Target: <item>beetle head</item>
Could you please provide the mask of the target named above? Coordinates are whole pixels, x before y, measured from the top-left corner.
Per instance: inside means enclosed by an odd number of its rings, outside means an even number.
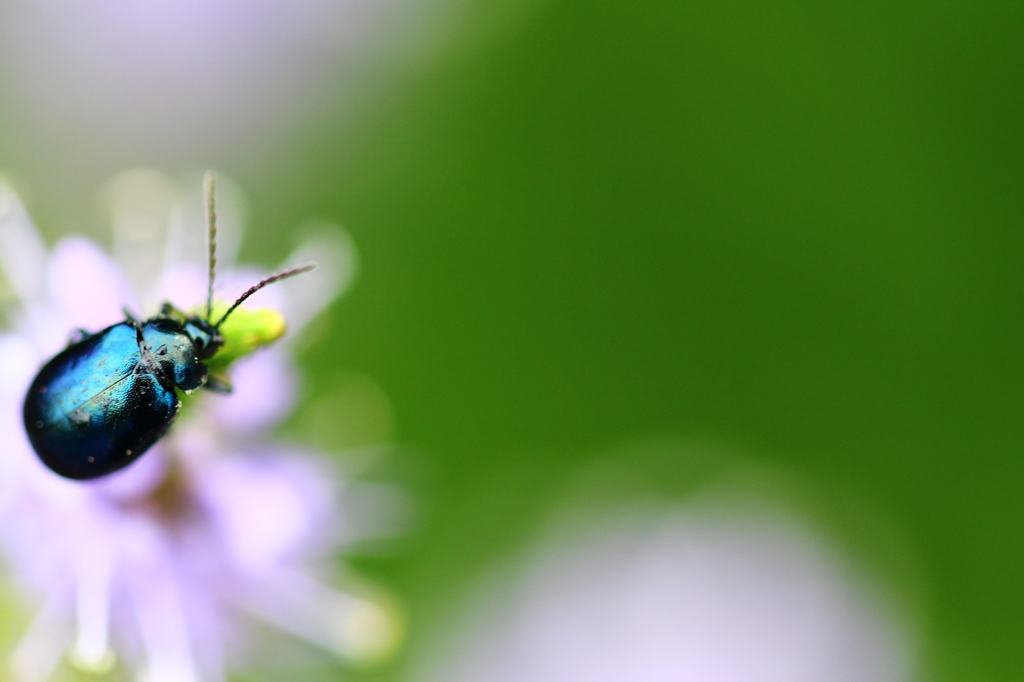
[[[224,345],[224,339],[218,330],[205,319],[198,317],[190,317],[185,322],[184,329],[194,343],[199,359],[205,361],[213,357]]]

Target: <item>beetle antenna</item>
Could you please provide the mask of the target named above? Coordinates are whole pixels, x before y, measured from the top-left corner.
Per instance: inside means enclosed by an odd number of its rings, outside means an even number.
[[[213,327],[217,330],[226,319],[239,305],[256,292],[272,283],[312,270],[316,266],[312,263],[276,274],[262,280],[241,295]]]
[[[207,322],[212,318],[212,305],[216,266],[216,234],[217,236],[215,201],[214,195],[215,185],[215,174],[211,171],[207,171],[204,176],[204,189],[208,234],[208,283]]]

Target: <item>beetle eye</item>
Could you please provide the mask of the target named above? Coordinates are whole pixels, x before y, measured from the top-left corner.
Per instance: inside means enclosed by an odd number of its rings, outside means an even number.
[[[200,360],[206,360],[216,354],[223,344],[223,340],[219,333],[207,322],[199,318],[190,318],[185,325],[185,331],[194,344],[195,353]]]

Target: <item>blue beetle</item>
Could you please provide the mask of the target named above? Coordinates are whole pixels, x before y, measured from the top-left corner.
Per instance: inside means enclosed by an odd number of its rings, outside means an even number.
[[[84,334],[44,365],[26,393],[23,415],[28,438],[42,462],[59,475],[73,479],[90,479],[107,475],[134,462],[167,431],[182,406],[177,391],[188,394],[202,387],[228,393],[231,387],[219,380],[211,380],[206,363],[225,345],[219,327],[244,300],[267,285],[313,268],[309,265],[273,275],[250,288],[215,323],[211,321],[214,272],[216,261],[216,229],[212,174],[206,180],[209,238],[209,284],[206,317],[186,316],[167,302],[159,315],[141,322],[126,311],[126,319],[94,334]]]

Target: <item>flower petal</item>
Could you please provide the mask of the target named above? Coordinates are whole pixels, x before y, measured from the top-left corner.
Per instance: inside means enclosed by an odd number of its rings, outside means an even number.
[[[75,608],[77,619],[77,634],[73,649],[73,660],[78,668],[89,672],[105,673],[114,665],[114,656],[109,645],[111,590],[114,566],[114,552],[105,531],[111,524],[94,524],[93,531],[85,537],[81,537],[74,558],[75,590]]]
[[[31,305],[37,303],[45,293],[46,246],[19,198],[12,187],[0,181],[0,262],[10,284],[23,303]]]
[[[240,608],[278,628],[347,659],[367,662],[380,659],[395,649],[402,636],[402,624],[398,612],[381,600],[342,591],[325,585],[303,573],[285,568],[281,568],[256,585],[239,585],[232,596]]]
[[[230,370],[230,378],[233,388],[231,396],[209,396],[206,407],[212,411],[221,426],[237,436],[265,432],[274,426],[289,413],[294,404],[297,392],[298,378],[295,370],[282,351],[275,349],[267,349],[233,363]]]
[[[127,572],[130,592],[147,660],[140,678],[145,682],[200,682],[190,644],[189,630],[179,594],[181,587],[173,571],[169,549],[157,547],[161,542],[153,536],[148,548],[140,548],[132,565]]]
[[[147,311],[155,309],[162,301],[155,300],[155,287],[165,263],[169,221],[180,194],[178,188],[172,179],[154,169],[136,168],[117,174],[107,182],[103,194],[104,202],[109,210],[113,227],[113,248],[115,259],[138,295],[143,308],[139,313],[145,315]]]
[[[290,460],[247,457],[223,460],[209,464],[201,479],[196,482],[204,503],[220,533],[221,541],[240,571],[251,575],[261,575],[333,534],[331,519],[333,492],[322,467],[296,459]]]
[[[205,303],[207,292],[207,268],[194,263],[180,263],[165,270],[157,284],[155,299],[158,305],[168,301],[181,310],[188,312],[197,309]]]
[[[309,228],[316,236],[305,242],[282,263],[280,270],[285,270],[312,262],[317,264],[316,269],[280,283],[288,297],[287,315],[290,331],[297,332],[352,284],[358,272],[358,252],[349,234],[334,224],[320,223]]]
[[[68,596],[65,589],[53,589],[42,607],[38,612],[29,629],[15,649],[11,657],[11,668],[17,682],[44,682],[50,677],[60,661],[64,650],[71,639],[71,625],[67,615],[67,606]]]
[[[165,270],[186,262],[206,268],[208,250],[207,227],[207,215],[200,176],[185,180],[186,191],[182,196],[175,210],[170,224],[166,253]],[[244,193],[231,179],[223,175],[217,175],[215,189],[217,228],[217,262],[221,269],[229,269],[234,262],[243,239],[244,225],[248,211],[248,203]]]
[[[49,264],[48,277],[50,296],[67,325],[67,333],[78,327],[94,332],[124,319],[123,307],[135,308],[137,302],[122,274],[110,258],[91,241],[81,237],[66,237],[58,243]]]

